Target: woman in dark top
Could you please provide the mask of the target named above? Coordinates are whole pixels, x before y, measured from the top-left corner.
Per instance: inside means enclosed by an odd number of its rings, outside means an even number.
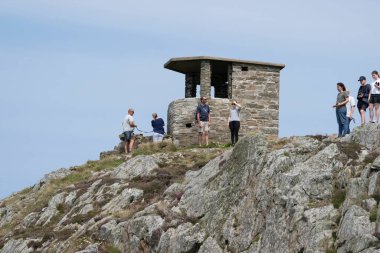
[[[153,113],[152,115],[153,119],[151,122],[151,124],[153,128],[153,141],[154,143],[162,141],[165,133],[164,126],[165,125],[163,119],[159,118],[158,119],[157,113]]]
[[[337,83],[337,87],[338,93],[336,103],[333,107],[336,108],[336,114],[339,130],[338,137],[341,137],[346,136],[344,135],[348,133],[349,122],[347,117],[347,113],[346,104],[348,103],[349,97],[344,84],[342,83]]]

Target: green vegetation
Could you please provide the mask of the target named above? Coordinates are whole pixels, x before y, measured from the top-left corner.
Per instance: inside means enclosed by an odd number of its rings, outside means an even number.
[[[256,243],[261,239],[261,234],[257,234],[254,239],[253,242]]]
[[[370,153],[364,158],[363,163],[366,165],[374,162],[374,161],[380,154],[380,152],[378,151],[374,151]]]
[[[335,249],[328,249],[324,252],[327,253],[337,253],[337,250]]]
[[[341,205],[344,201],[345,200],[346,192],[345,190],[336,190],[333,194],[332,199],[333,200],[331,200],[334,207],[334,208],[339,209]]]
[[[177,149],[175,145],[173,143],[169,142],[151,143],[144,143],[140,145],[139,146],[136,150],[133,151],[133,156],[145,155],[149,155],[157,153],[168,152],[173,152],[177,151]]]
[[[116,247],[112,245],[106,244],[107,245],[103,245],[102,248],[102,252],[109,253],[119,253],[123,252]]]
[[[370,217],[369,218],[371,222],[376,222],[377,220],[377,206],[376,206],[372,208],[370,213]]]

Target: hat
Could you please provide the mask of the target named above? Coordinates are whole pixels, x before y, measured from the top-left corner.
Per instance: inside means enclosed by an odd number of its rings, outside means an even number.
[[[363,76],[360,76],[359,80],[357,81],[362,81],[367,79]]]

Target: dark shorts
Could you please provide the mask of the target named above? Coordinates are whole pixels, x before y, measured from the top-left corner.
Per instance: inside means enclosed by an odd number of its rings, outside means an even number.
[[[378,103],[380,103],[380,94],[372,94],[370,99],[369,103],[373,104]]]
[[[124,134],[126,143],[127,142],[129,142],[133,137],[134,136],[133,131],[125,131]]]
[[[357,107],[359,111],[359,114],[361,110],[366,111],[367,107],[368,109],[369,104],[362,101],[363,100],[358,100]]]

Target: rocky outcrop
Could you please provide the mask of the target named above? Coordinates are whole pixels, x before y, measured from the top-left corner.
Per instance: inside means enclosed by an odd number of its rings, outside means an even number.
[[[274,142],[268,141],[259,133],[241,139],[233,149],[185,149],[174,152],[137,156],[115,165],[113,169],[103,169],[90,170],[83,167],[72,170],[64,177],[47,180],[42,187],[29,189],[0,202],[0,252],[51,252],[184,252],[218,253],[235,252],[247,253],[260,252],[379,252],[380,193],[379,178],[380,159],[375,140],[365,137],[366,131],[377,131],[373,138],[378,138],[380,130],[375,130],[373,124],[356,129],[350,136],[341,139],[321,136],[285,138]],[[41,195],[49,197],[45,204],[31,207],[31,203],[38,203]],[[88,176],[73,183],[62,184],[83,174]]]

